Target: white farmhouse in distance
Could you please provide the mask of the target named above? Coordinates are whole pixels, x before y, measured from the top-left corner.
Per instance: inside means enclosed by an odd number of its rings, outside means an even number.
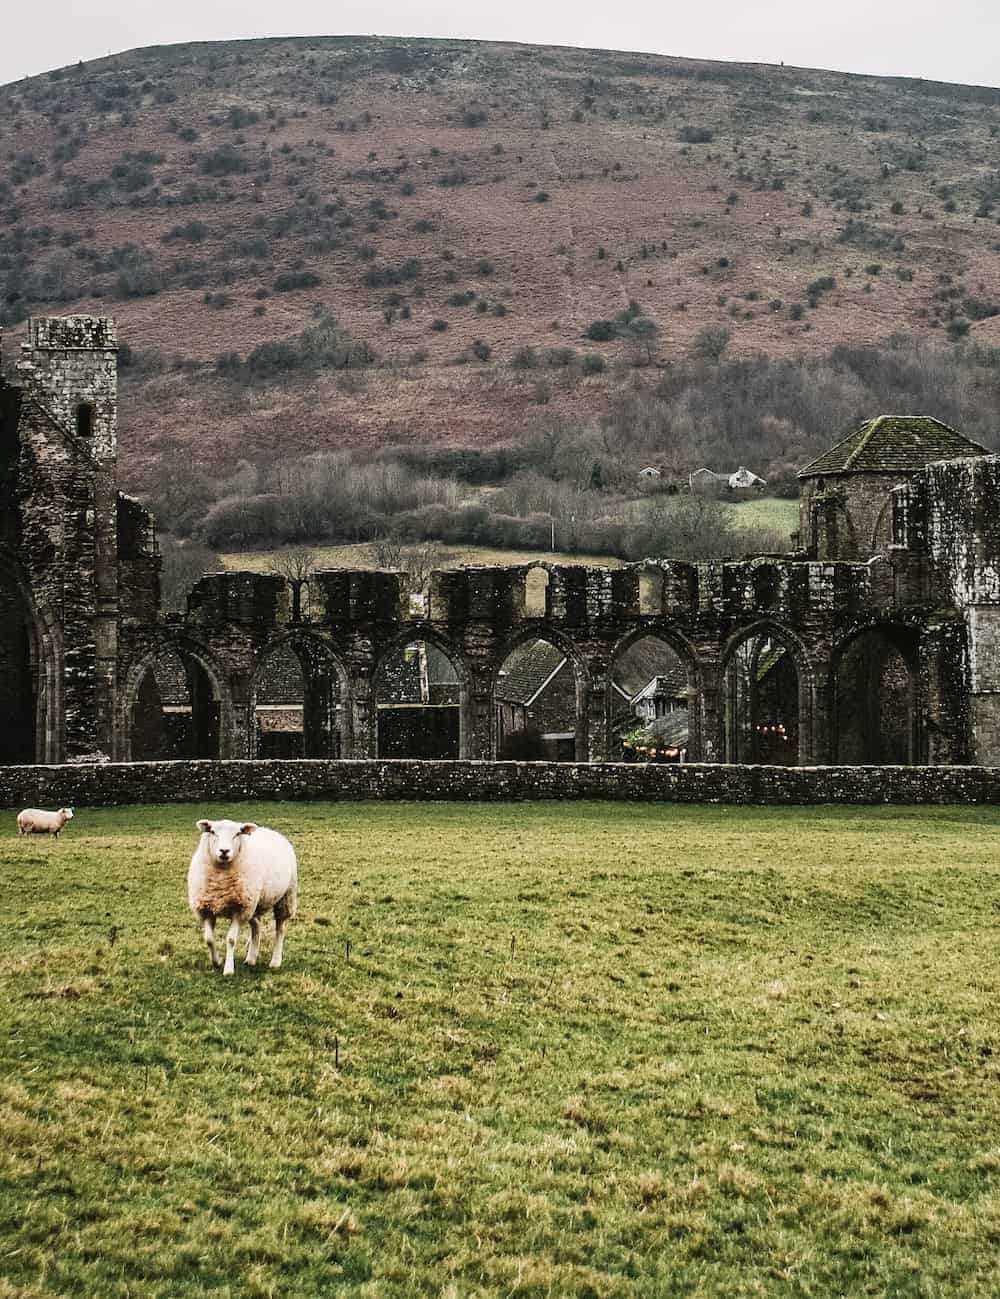
[[[689,477],[689,489],[693,492],[719,494],[747,494],[755,491],[760,492],[766,488],[766,480],[744,466],[740,466],[736,471],[719,473],[704,467],[693,472]]]

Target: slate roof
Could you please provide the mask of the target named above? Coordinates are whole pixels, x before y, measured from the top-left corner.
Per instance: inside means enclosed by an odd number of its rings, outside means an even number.
[[[638,640],[622,655],[616,659],[613,669],[613,682],[627,699],[633,699],[657,676],[669,676],[677,684],[678,698],[685,694],[688,685],[686,669],[679,659],[664,642],[652,635]]]
[[[689,736],[689,721],[687,709],[678,709],[650,722],[645,731],[663,747],[686,747]]]
[[[865,422],[857,429],[804,467],[798,474],[799,478],[851,472],[885,472],[918,470],[937,460],[990,454],[987,449],[934,418],[925,416],[878,416]]]
[[[634,704],[644,697],[660,695],[675,699],[686,699],[689,685],[687,669],[679,661],[676,666],[651,678],[632,698],[630,702]]]
[[[537,640],[528,643],[513,652],[507,661],[505,672],[499,678],[496,691],[497,698],[507,702],[527,705],[547,681],[566,660],[565,654],[546,640]]]

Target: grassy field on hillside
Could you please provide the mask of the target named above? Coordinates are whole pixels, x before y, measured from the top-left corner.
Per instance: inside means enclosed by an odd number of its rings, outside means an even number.
[[[760,497],[737,503],[733,507],[737,514],[738,526],[746,526],[753,525],[772,528],[781,533],[784,539],[788,541],[788,535],[799,528],[799,503],[797,499],[786,499],[774,497]]]
[[[441,545],[441,568],[455,568],[465,565],[516,565],[546,562],[561,564],[587,564],[620,567],[624,561],[613,556],[539,550],[505,550],[492,547]],[[755,526],[773,528],[786,540],[789,533],[798,527],[799,501],[768,497],[741,502],[733,505],[738,527]],[[367,543],[337,545],[318,545],[313,548],[319,568],[373,568],[376,563],[373,545]],[[265,571],[272,562],[274,551],[247,551],[222,554],[223,561],[227,569]]]
[[[489,565],[510,566],[548,562],[560,564],[591,564],[621,567],[623,561],[614,557],[585,555],[546,551],[504,550],[482,546],[451,546],[441,545],[441,568],[453,569],[465,565]],[[339,545],[319,545],[309,548],[314,552],[318,568],[346,568],[368,569],[376,567],[374,547],[367,543]],[[253,551],[242,553],[229,552],[221,556],[227,569],[237,570],[267,571],[274,555],[274,551]]]
[[[290,930],[284,969],[213,973],[186,907],[184,881],[200,806],[81,811],[59,841],[0,839],[5,940],[0,958],[0,1297],[360,1297],[776,1295],[994,1296],[1000,1224],[1000,1047],[996,937],[1000,876],[988,836],[1000,826],[1000,809],[763,809],[596,805],[269,805],[226,810],[264,820],[292,836],[301,859],[302,913]]]

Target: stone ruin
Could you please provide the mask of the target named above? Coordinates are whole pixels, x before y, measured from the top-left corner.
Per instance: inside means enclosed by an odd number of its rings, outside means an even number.
[[[61,763],[103,753],[117,760],[159,757],[498,757],[502,740],[505,662],[525,644],[543,640],[567,662],[564,756],[594,762],[619,757],[613,683],[616,664],[646,637],[662,642],[686,677],[689,761],[728,762],[1000,765],[1000,458],[931,418],[884,417],[867,422],[803,470],[798,548],[789,554],[699,565],[656,558],[619,568],[544,563],[435,572],[423,601],[414,601],[406,573],[329,569],[312,575],[300,610],[280,577],[246,572],[208,573],[190,591],[186,615],[164,617],[160,611],[158,550],[152,517],[116,487],[116,330],[110,318],[35,318],[17,361],[17,382],[0,387],[0,763]]]

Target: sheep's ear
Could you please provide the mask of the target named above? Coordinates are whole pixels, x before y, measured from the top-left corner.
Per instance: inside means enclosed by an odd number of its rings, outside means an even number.
[[[211,821],[207,819],[201,819],[196,822],[196,827],[204,833],[207,833],[211,831],[212,825]]]
[[[253,833],[259,827],[254,823],[246,823],[241,826],[240,833],[248,835]]]

